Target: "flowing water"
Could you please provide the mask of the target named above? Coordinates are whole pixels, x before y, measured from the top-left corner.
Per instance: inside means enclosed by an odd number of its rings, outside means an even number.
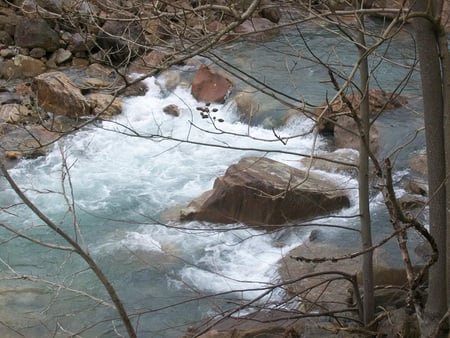
[[[123,113],[113,121],[91,126],[63,140],[45,157],[22,162],[10,172],[32,201],[60,227],[73,235],[78,227],[77,240],[87,247],[118,291],[128,310],[136,315],[133,320],[141,337],[174,337],[180,335],[189,323],[218,312],[261,293],[257,289],[277,281],[277,261],[291,249],[304,242],[312,227],[270,234],[254,229],[242,229],[236,224],[227,226],[194,222],[183,223],[165,220],[170,210],[176,210],[212,187],[215,178],[223,174],[227,167],[245,156],[268,156],[300,168],[299,157],[290,153],[309,154],[314,146],[318,153],[329,150],[329,141],[309,134],[281,143],[270,129],[263,128],[263,122],[269,117],[277,123],[283,113],[281,104],[256,93],[256,99],[264,109],[252,125],[242,123],[233,103],[213,104],[215,120],[201,118],[196,108],[201,104],[191,96],[189,87],[180,85],[172,92],[162,91],[163,79],[151,78],[146,80],[149,90],[145,96],[126,99]],[[93,275],[76,255],[36,245],[2,230],[0,234],[0,286],[1,322],[15,327],[28,337],[65,336],[78,332],[82,336],[113,336],[123,330],[115,312],[96,298],[109,299]],[[307,60],[310,56],[295,32],[286,32],[276,40],[265,44],[240,43],[214,53],[277,89],[315,104],[321,104],[333,91],[327,82],[327,71]],[[0,182],[0,203],[4,210],[1,221],[45,242],[65,246],[64,242],[21,204],[3,178]],[[319,33],[307,26],[302,33],[312,48],[333,62],[338,62],[336,55],[345,55],[344,69],[356,57],[353,48],[337,41],[334,34],[326,32]],[[410,108],[382,120],[386,128],[386,139],[390,147],[410,136],[420,123],[420,115]],[[404,32],[385,54],[397,62],[412,64],[414,55],[408,35]],[[376,70],[376,77],[382,86],[393,90],[408,69],[382,63]],[[340,213],[345,216],[357,214],[356,180],[348,175],[323,173],[348,190],[352,200],[352,206]],[[298,116],[275,130],[280,138],[304,133],[312,127],[311,121]],[[380,238],[389,232],[389,225],[379,197],[375,196],[372,204],[376,237]],[[327,228],[322,235],[342,243],[357,243],[355,234]],[[179,118],[164,114],[162,108],[174,103],[182,109]],[[405,91],[417,94],[418,84],[415,75]],[[15,336],[13,331],[0,325],[0,336]],[[355,220],[343,219],[338,224],[356,227]],[[190,75],[194,69],[185,67],[176,71]],[[277,293],[264,301],[275,301],[283,294]],[[245,89],[246,85],[235,79],[238,89]],[[204,297],[223,292],[220,297]],[[413,122],[404,126],[405,117]],[[72,290],[81,290],[89,295],[77,293]],[[412,148],[424,143],[419,140]]]

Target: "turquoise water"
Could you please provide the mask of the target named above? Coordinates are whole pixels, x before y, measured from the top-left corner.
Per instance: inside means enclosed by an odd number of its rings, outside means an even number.
[[[213,224],[166,222],[163,217],[168,211],[183,205],[212,187],[215,178],[223,174],[227,167],[245,156],[266,155],[300,168],[299,157],[284,152],[309,154],[315,142],[317,151],[328,151],[328,140],[310,134],[291,140],[285,145],[278,141],[271,130],[263,128],[264,119],[273,118],[275,126],[288,109],[274,98],[255,92],[255,100],[261,108],[251,126],[241,122],[232,101],[211,107],[217,109],[216,117],[225,120],[220,126],[200,117],[195,109],[199,104],[190,94],[189,88],[179,85],[171,94],[161,90],[156,78],[147,79],[149,90],[146,96],[126,99],[124,113],[115,121],[103,123],[102,127],[89,127],[67,138],[46,157],[22,162],[9,172],[34,203],[42,209],[57,225],[78,238],[79,243],[85,245],[114,285],[130,313],[140,337],[174,337],[180,335],[190,323],[229,308],[234,304],[259,295],[259,290],[243,291],[269,285],[277,280],[277,261],[307,237],[311,228],[298,228],[289,232],[268,234],[254,229],[237,229],[239,225],[226,226]],[[99,301],[111,302],[93,275],[76,255],[39,246],[13,236],[2,228],[0,232],[1,254],[0,286],[1,320],[28,337],[65,336],[71,335],[111,337],[124,332],[115,310]],[[333,95],[326,70],[312,61],[304,41],[323,58],[343,71],[357,58],[354,48],[337,40],[333,32],[319,32],[313,27],[305,25],[302,29],[303,41],[295,31],[285,31],[277,40],[265,44],[241,43],[216,51],[216,55],[277,90],[289,95],[282,98],[295,106],[304,101],[317,106]],[[67,245],[22,205],[11,205],[20,202],[2,178],[0,185],[1,221],[46,243]],[[420,122],[420,112],[406,111],[384,119],[388,137],[394,145],[409,136]],[[378,65],[374,57],[371,65],[377,65],[374,75],[383,88],[394,89],[409,69],[386,63]],[[394,40],[390,49],[379,53],[410,66],[414,60],[409,34],[405,33]],[[357,214],[356,180],[350,176],[324,173],[350,191],[352,206],[341,213],[345,216]],[[312,122],[301,116],[276,129],[283,138],[310,130]],[[380,199],[375,197],[372,204],[378,238],[388,233],[390,228]],[[356,235],[328,229],[326,235],[344,243],[357,243]],[[162,107],[176,103],[182,110],[179,118],[164,115]],[[418,94],[417,75],[413,75],[404,93]],[[15,337],[15,331],[0,325],[0,335]],[[138,138],[126,135],[129,127],[148,137]],[[248,85],[233,77],[237,92],[246,89]],[[355,220],[343,219],[339,224],[356,227]],[[176,69],[188,76],[195,70],[186,67]],[[276,293],[263,302],[277,301],[283,294]],[[417,122],[405,127],[405,115]],[[63,158],[70,170],[68,175],[61,165]],[[175,141],[165,140],[169,136],[175,137]]]

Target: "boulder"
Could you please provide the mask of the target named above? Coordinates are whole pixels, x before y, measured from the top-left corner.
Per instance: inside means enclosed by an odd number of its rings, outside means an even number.
[[[9,60],[7,60],[2,63],[2,67],[0,67],[0,78],[11,79],[16,79],[31,78],[39,75],[45,72],[46,68],[45,64],[41,61],[28,56],[21,55],[19,54]]]
[[[242,38],[251,41],[268,41],[272,39],[279,34],[279,29],[275,23],[269,20],[262,17],[255,17],[245,21],[234,30],[236,37]]]
[[[60,48],[54,52],[51,56],[48,61],[48,64],[52,64],[55,68],[62,65],[63,64],[68,62],[71,61],[72,57],[72,53],[68,50],[61,48]]]
[[[280,20],[282,15],[278,4],[271,3],[271,1],[261,1],[260,4],[261,8],[259,11],[259,15],[264,18],[274,23],[278,23]]]
[[[173,117],[178,117],[180,114],[180,110],[178,106],[174,104],[169,104],[171,105],[168,105],[163,108],[163,112],[168,115],[175,116]]]
[[[5,104],[0,106],[0,119],[8,123],[14,124],[18,124],[30,122],[33,112],[27,107],[17,103],[12,103],[10,104]]]
[[[360,138],[357,124],[352,117],[345,115],[336,118],[336,123],[334,129],[334,143],[335,147],[340,148],[349,148],[359,150],[360,146]],[[371,124],[370,131],[369,143],[370,149],[373,153],[377,153],[379,149],[379,130],[378,123],[376,122]]]
[[[20,103],[21,99],[19,95],[16,93],[12,92],[5,88],[0,88],[0,105],[18,103]]]
[[[377,332],[380,336],[385,337],[419,337],[421,336],[416,313],[412,313],[405,308],[399,308],[388,312],[388,315],[383,317],[378,324],[377,328]]]
[[[166,52],[157,50],[153,50],[142,58],[139,58],[134,61],[131,64],[128,70],[128,73],[136,73],[143,74],[151,72],[156,72],[161,66],[165,59],[170,58],[170,54]]]
[[[116,76],[115,70],[111,68],[106,66],[99,63],[93,63],[86,68],[86,74],[92,77],[95,77],[105,79],[114,79]]]
[[[198,101],[202,101],[206,103],[224,103],[226,99],[229,95],[232,89],[232,82],[226,77],[215,70],[203,64],[196,73],[192,81],[191,93]]]
[[[15,27],[17,24],[20,19],[21,21],[21,16],[16,11],[14,7],[9,5],[4,4],[6,5],[4,6],[0,6],[0,30],[6,33],[7,33],[8,36],[5,35],[4,38],[6,38],[11,42],[12,42],[12,38],[14,35]]]
[[[75,118],[91,114],[91,109],[90,105],[79,89],[74,85],[66,75],[61,72],[51,72],[36,76],[34,83],[35,83],[38,100],[38,104],[47,112],[51,112],[56,115],[62,115]]]
[[[412,171],[424,177],[427,176],[428,172],[427,161],[427,156],[425,151],[421,151],[416,154],[413,155],[408,161],[410,167]]]
[[[107,118],[116,115],[120,114],[122,111],[122,102],[120,98],[114,96],[109,94],[99,93],[92,93],[85,96],[90,105],[92,110],[92,114],[100,114],[100,118]]]
[[[59,47],[59,36],[57,32],[52,29],[46,21],[40,18],[31,18],[19,21],[15,29],[14,40],[15,38],[15,44],[20,47],[32,49],[33,48],[42,48],[50,52],[56,51]]]
[[[347,149],[338,149],[331,153],[319,154],[315,156],[311,159],[306,157],[301,159],[300,162],[307,167],[311,166],[312,168],[329,172],[350,172],[348,173],[356,172],[358,167],[359,161],[359,152],[353,149]]]
[[[217,178],[212,189],[193,201],[181,214],[181,220],[194,220],[218,223],[231,223],[240,222],[248,225],[259,226],[279,225],[294,220],[302,220],[330,213],[349,206],[349,199],[342,190],[335,184],[318,175],[294,168],[279,162],[267,158],[249,157],[242,160],[228,168],[224,176]]]
[[[418,178],[410,178],[406,177],[408,178],[402,179],[403,187],[407,192],[417,195],[423,196],[427,196],[428,194],[428,184],[425,180]]]
[[[342,248],[333,243],[319,240],[305,243],[291,250],[279,263],[279,271],[282,281],[290,281],[300,279],[293,283],[289,283],[286,290],[290,295],[297,295],[301,298],[300,310],[307,312],[319,310],[321,311],[345,309],[354,302],[354,287],[349,280],[340,277],[339,271],[356,277],[357,284],[362,286],[361,265],[362,255],[351,259],[335,261],[328,260],[320,263],[315,262],[297,261],[292,257],[314,258],[319,259],[345,256],[350,252],[354,252],[354,248]],[[404,305],[406,296],[405,292],[401,290],[407,282],[406,270],[393,265],[392,258],[385,249],[379,248],[374,251],[374,282],[378,290],[375,297],[378,306],[394,308]],[[390,297],[386,297],[386,291],[381,291],[383,285],[394,289]],[[321,272],[328,272],[320,276]],[[420,269],[419,265],[416,269]]]
[[[317,125],[319,132],[325,133],[329,132],[333,133],[335,123],[338,117],[350,113],[350,109],[346,103],[341,99],[337,99],[331,104],[324,104],[318,107],[315,112],[317,119]],[[389,111],[405,105],[409,102],[406,97],[398,95],[378,89],[369,89],[369,105],[370,113],[372,116],[384,111]],[[347,98],[351,105],[359,115],[359,107],[361,100],[361,96],[358,92],[357,94],[348,94],[344,96]]]
[[[5,150],[4,157],[9,156],[8,160],[15,159],[10,155],[14,153],[16,158],[25,157],[34,158],[45,154],[49,145],[50,145],[60,137],[60,134],[52,132],[42,126],[35,125],[31,126],[14,126],[5,134],[0,136],[0,141],[2,145],[2,151]]]
[[[8,32],[1,30],[0,31],[0,45],[9,46],[13,44],[13,40],[11,36]]]
[[[242,91],[235,95],[233,99],[239,112],[240,120],[242,121],[251,122],[254,116],[259,110],[259,106],[255,101],[254,94],[249,91]]]
[[[40,59],[46,56],[47,52],[45,49],[38,47],[31,49],[29,56],[34,57],[32,58]]]
[[[181,82],[181,77],[179,72],[177,71],[173,71],[167,70],[163,72],[162,72],[160,76],[158,77],[157,82],[163,92],[171,92],[176,89],[176,88]]]
[[[79,34],[81,33],[75,33],[70,36],[68,43],[68,50],[73,53],[75,54],[83,52],[87,52],[93,49],[95,46],[94,38],[92,36],[84,37],[86,36]]]
[[[232,316],[228,316],[220,320],[210,329],[204,333],[198,333],[204,331],[204,326],[200,325],[196,328],[191,326],[185,334],[179,338],[191,338],[195,337],[202,338],[268,338],[282,337],[287,338],[303,337],[305,332],[305,322],[301,321],[296,315],[289,316],[288,311],[259,311],[246,315]],[[205,326],[209,326],[212,322],[205,322]]]
[[[422,210],[426,205],[428,203],[428,199],[426,197],[419,195],[415,195],[405,194],[399,198],[398,199],[400,206],[403,210],[411,210],[418,209]]]
[[[142,52],[141,46],[145,45],[145,40],[142,26],[140,24],[140,20],[131,17],[127,18],[125,17],[120,20],[109,19],[105,22],[101,30],[97,36],[97,42],[103,49],[111,60],[118,64],[128,64],[131,60]]]

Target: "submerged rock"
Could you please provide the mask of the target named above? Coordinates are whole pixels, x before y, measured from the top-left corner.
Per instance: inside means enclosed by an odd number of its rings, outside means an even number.
[[[232,223],[239,222],[249,225],[261,226],[268,225],[279,225],[290,221],[310,218],[327,214],[349,206],[349,199],[342,190],[334,183],[321,176],[301,170],[267,158],[250,157],[244,159],[228,168],[224,176],[217,178],[212,189],[193,201],[181,214],[181,220],[194,220],[218,223]]]

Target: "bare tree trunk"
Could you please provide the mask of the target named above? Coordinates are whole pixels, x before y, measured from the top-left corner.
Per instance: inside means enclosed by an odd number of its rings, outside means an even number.
[[[359,170],[359,205],[361,229],[362,250],[372,248],[371,224],[369,202],[369,135],[370,131],[369,112],[369,77],[368,62],[365,48],[366,44],[364,33],[364,20],[363,16],[358,16],[358,28],[357,37],[358,49],[361,62],[359,67],[360,73],[360,87],[362,99],[360,105],[361,122],[360,139]],[[373,320],[375,307],[374,300],[373,261],[373,251],[369,250],[363,255],[362,264],[364,299],[363,305],[364,313],[364,324],[367,325]],[[355,1],[357,9],[359,5],[359,1]]]
[[[429,206],[430,214],[429,218],[430,232],[436,242],[439,254],[436,264],[431,267],[429,273],[429,286],[428,297],[421,326],[422,336],[432,336],[439,322],[447,310],[447,270],[446,259],[447,231],[446,188],[445,181],[446,177],[444,121],[444,98],[442,66],[439,51],[438,37],[440,25],[434,21],[437,15],[438,3],[433,0],[415,0],[414,12],[429,13],[429,17],[418,17],[414,19],[414,24],[419,55],[424,106],[424,118],[427,148],[428,178],[430,202]]]
[[[442,30],[439,36],[439,48],[441,56],[443,80],[443,87],[444,119],[444,133],[445,137],[444,141],[445,151],[446,184],[447,226],[447,251],[446,255],[447,261],[447,303],[450,307],[450,238],[449,234],[450,224],[450,58],[449,47],[445,30]],[[450,18],[442,18],[443,20],[450,19]]]

